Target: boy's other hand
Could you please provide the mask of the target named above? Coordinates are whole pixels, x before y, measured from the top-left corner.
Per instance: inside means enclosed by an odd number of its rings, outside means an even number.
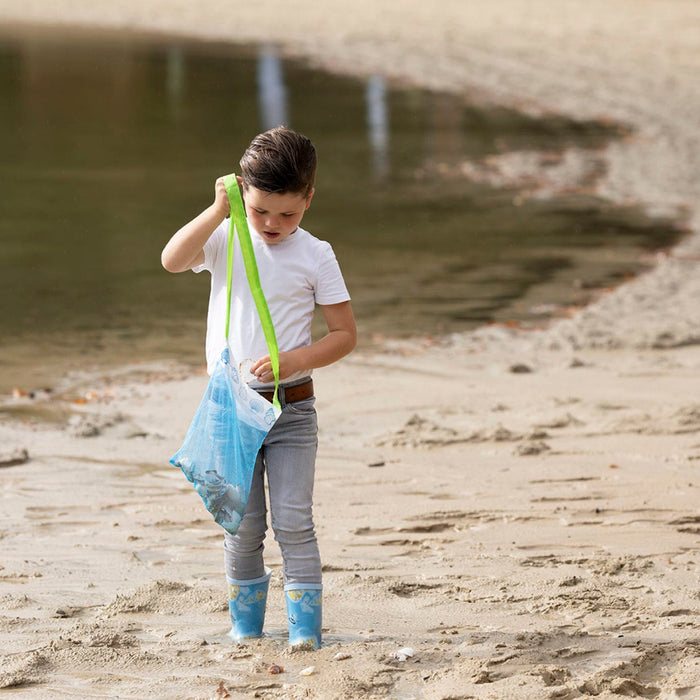
[[[260,382],[267,383],[274,382],[274,374],[272,368],[272,364],[269,355],[266,355],[253,364],[250,371]],[[293,361],[293,352],[279,352],[279,379],[281,381],[300,370]]]

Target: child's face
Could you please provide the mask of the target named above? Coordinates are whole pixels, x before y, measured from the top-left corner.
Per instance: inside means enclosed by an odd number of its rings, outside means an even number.
[[[257,234],[269,245],[279,244],[295,232],[311,202],[313,192],[307,197],[299,193],[286,193],[282,194],[265,192],[249,186],[244,192],[244,200],[248,219]]]

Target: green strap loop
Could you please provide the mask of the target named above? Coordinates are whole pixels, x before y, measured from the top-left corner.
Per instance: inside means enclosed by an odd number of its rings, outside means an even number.
[[[229,198],[231,212],[227,256],[227,293],[226,338],[228,343],[229,332],[232,283],[234,230],[237,231],[248,282],[259,316],[270,356],[275,382],[273,404],[276,408],[281,409],[278,397],[279,373],[279,351],[271,315],[260,282],[258,270],[239,186],[235,173],[223,177],[225,187]]]

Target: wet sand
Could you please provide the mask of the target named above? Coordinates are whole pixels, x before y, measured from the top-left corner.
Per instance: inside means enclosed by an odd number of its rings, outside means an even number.
[[[689,227],[689,236],[646,274],[546,329],[529,332],[498,326],[440,340],[387,341],[384,350],[359,353],[316,374],[321,444],[317,470],[316,519],[324,564],[325,646],[318,652],[290,653],[286,646],[279,552],[270,535],[266,555],[273,574],[265,638],[241,647],[229,643],[220,533],[185,478],[166,461],[179,445],[207,380],[178,366],[125,365],[111,373],[71,375],[49,395],[8,397],[0,430],[3,495],[0,574],[0,686],[21,697],[459,698],[693,697],[700,694],[698,611],[698,467],[700,463],[699,336],[700,42],[700,8],[694,2],[532,2],[505,0],[494,6],[446,1],[439,12],[421,2],[325,2],[321,12],[308,3],[261,2],[222,13],[213,2],[56,3],[5,0],[0,18],[175,32],[218,39],[283,41],[286,50],[342,72],[383,72],[396,79],[463,92],[466,98],[629,124],[634,133],[601,153],[608,169],[589,188],[618,202],[640,202],[652,213],[674,216]],[[530,177],[529,197],[581,185],[582,155],[570,151],[559,170],[546,174],[533,154],[489,162],[488,177],[503,184]],[[464,164],[463,177],[484,176],[483,164]],[[401,662],[394,653],[408,645],[415,654]],[[285,667],[281,676],[267,674],[272,663]]]

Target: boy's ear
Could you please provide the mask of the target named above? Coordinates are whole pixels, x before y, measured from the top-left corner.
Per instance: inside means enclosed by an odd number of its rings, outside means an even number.
[[[236,179],[238,184],[241,196],[241,197],[245,203],[245,190],[242,176],[236,175]]]
[[[311,201],[315,192],[315,189],[312,189],[310,193],[307,197],[306,199],[305,210],[309,208],[311,203]]]

